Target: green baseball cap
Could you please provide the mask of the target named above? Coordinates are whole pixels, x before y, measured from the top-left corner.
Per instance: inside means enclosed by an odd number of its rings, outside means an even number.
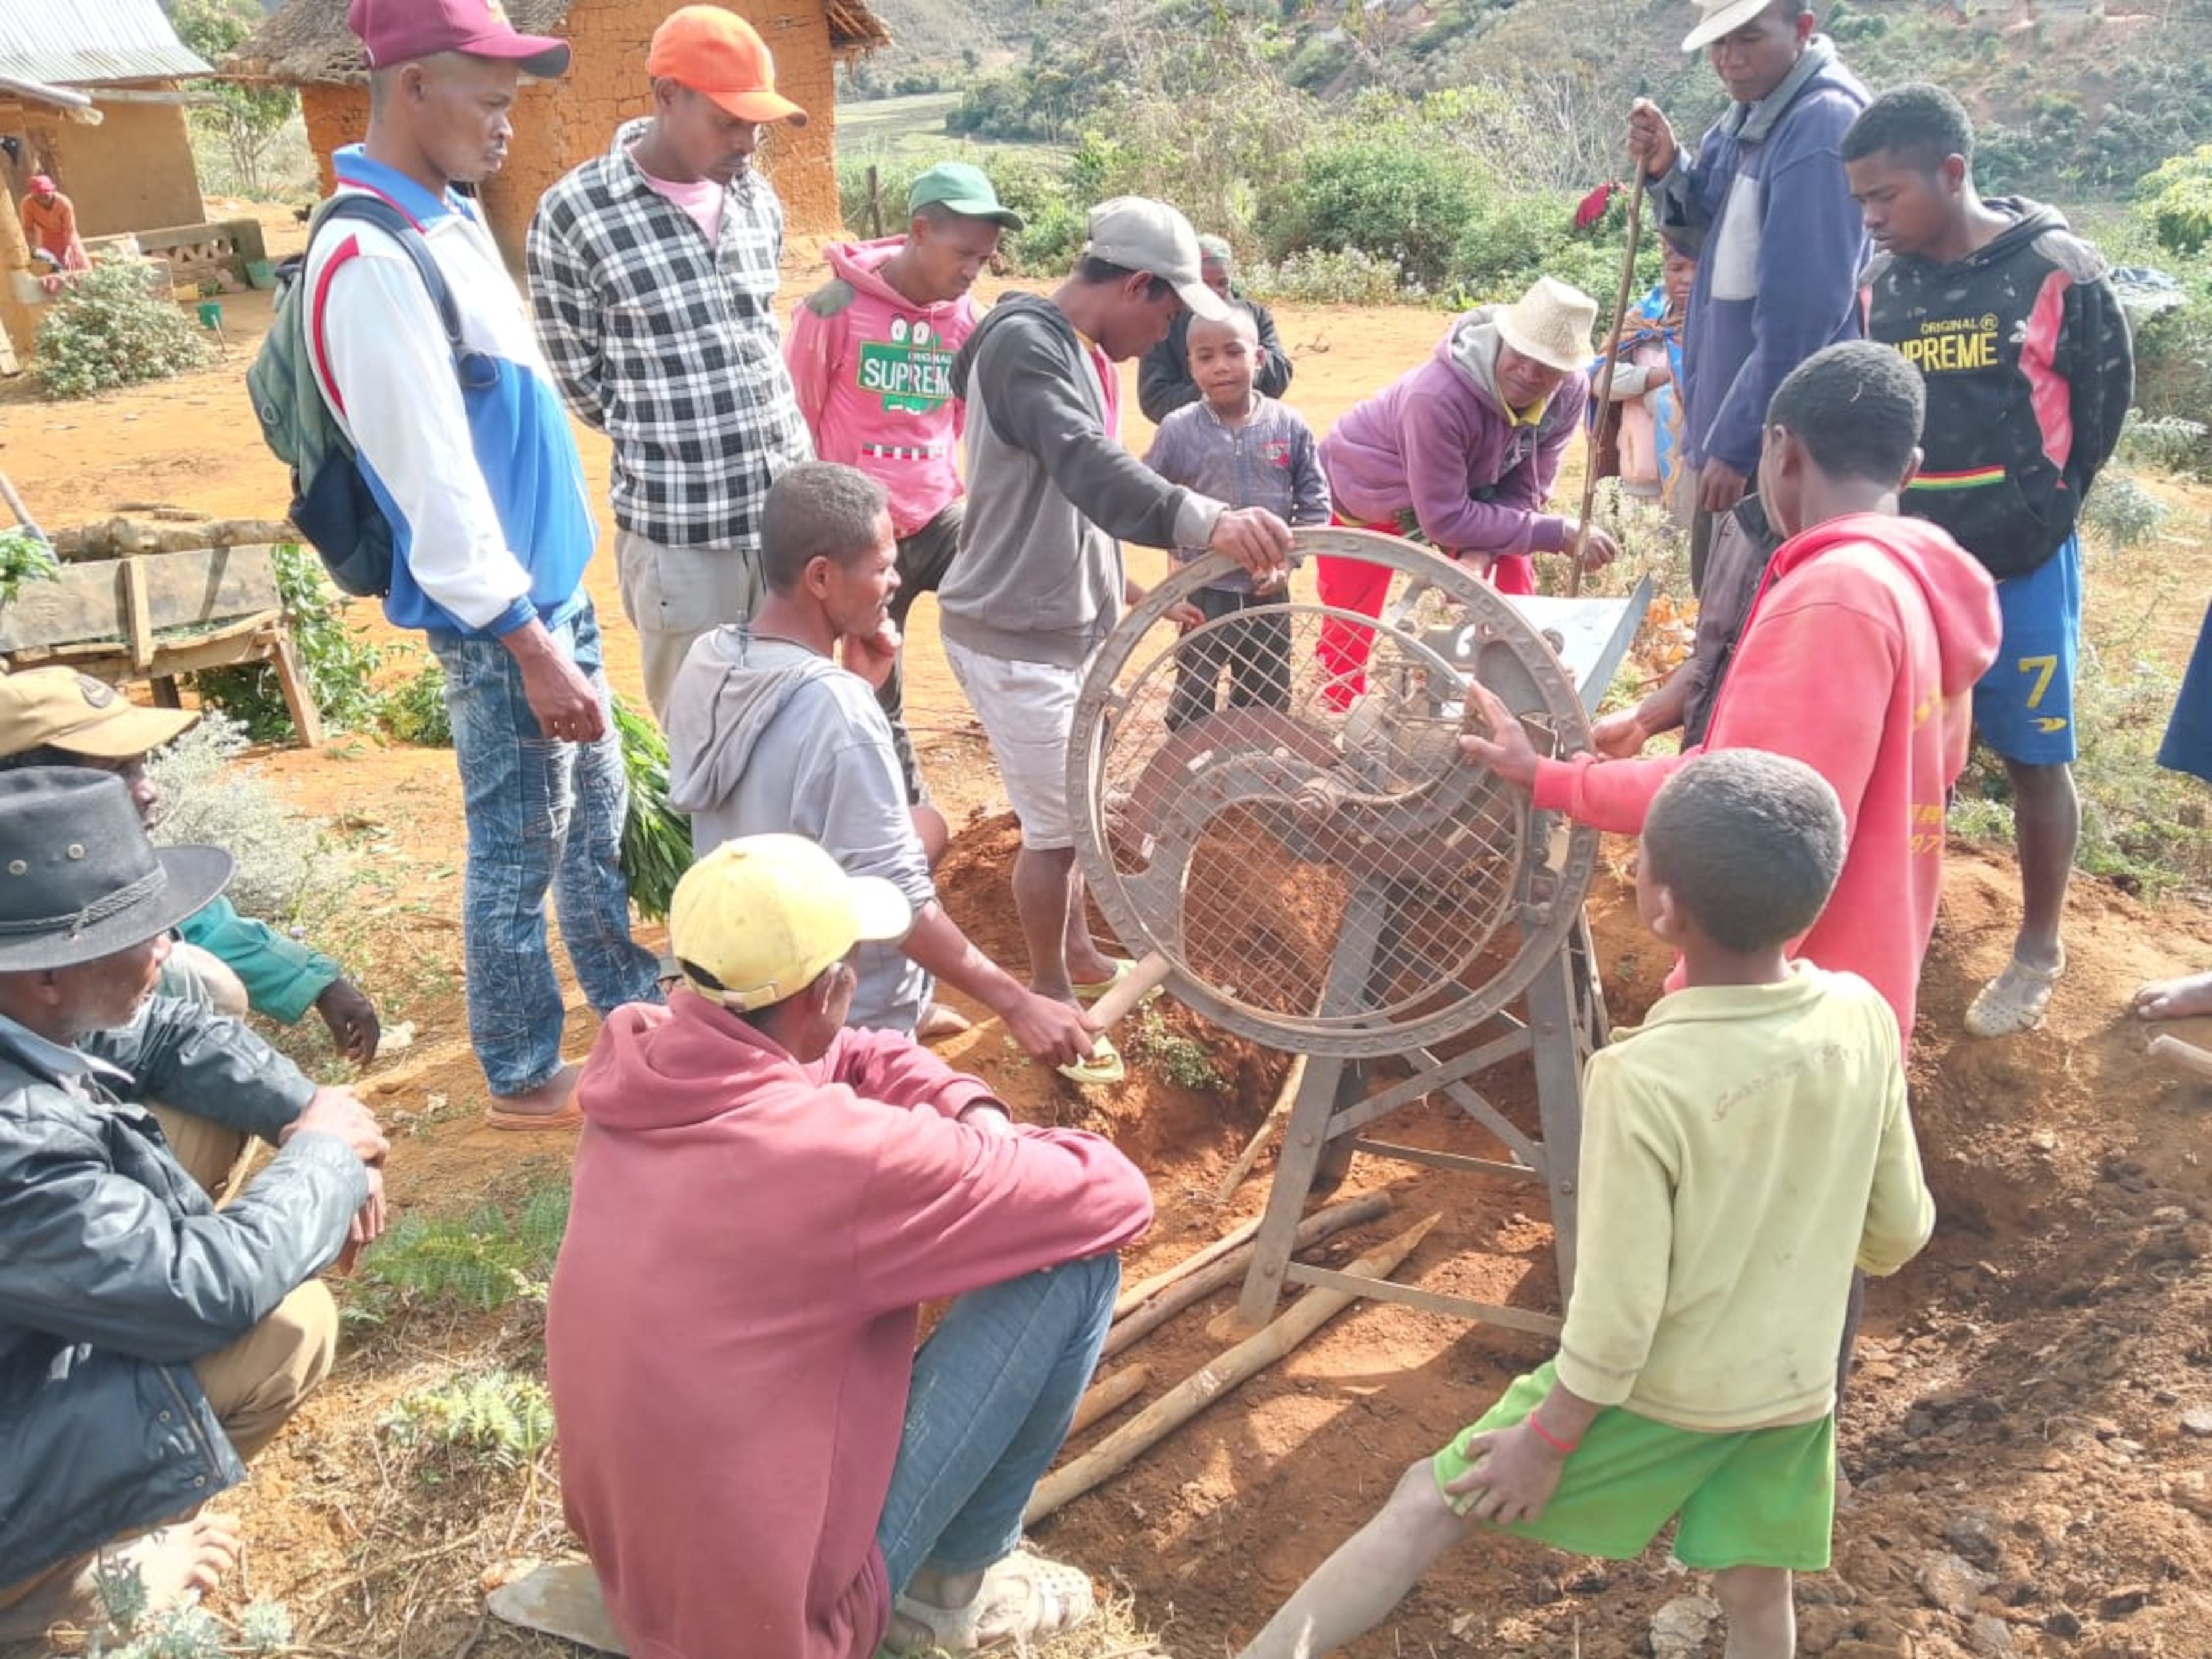
[[[909,191],[908,210],[911,214],[927,205],[940,205],[962,216],[993,220],[1006,229],[1019,232],[1025,223],[1019,215],[1001,204],[988,176],[979,168],[969,163],[949,161],[931,167],[915,179]]]

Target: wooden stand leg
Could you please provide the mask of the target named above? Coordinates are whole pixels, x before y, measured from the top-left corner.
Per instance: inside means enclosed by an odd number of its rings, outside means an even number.
[[[302,744],[310,749],[323,746],[325,734],[320,715],[295,645],[288,631],[279,631],[273,642],[272,659],[287,706]]]
[[[1295,1247],[1295,1234],[1324,1152],[1328,1122],[1336,1108],[1340,1083],[1348,1068],[1341,1060],[1316,1057],[1310,1060],[1304,1079],[1293,1105],[1255,1246],[1255,1252],[1237,1310],[1241,1320],[1254,1329],[1266,1324],[1273,1316],[1284,1285],[1284,1274]]]
[[[1575,991],[1572,952],[1565,949],[1540,969],[1526,991],[1541,1134],[1544,1170],[1553,1223],[1563,1307],[1571,1294],[1575,1267],[1580,1135],[1580,1057],[1575,1033],[1582,1013]]]

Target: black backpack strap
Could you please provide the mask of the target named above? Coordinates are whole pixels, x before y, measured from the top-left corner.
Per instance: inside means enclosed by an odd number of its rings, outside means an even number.
[[[408,254],[434,301],[457,366],[470,355],[463,342],[459,311],[446,279],[416,222],[398,207],[377,196],[357,191],[332,198],[317,217],[309,240],[327,222],[343,217],[363,221],[387,232]]]

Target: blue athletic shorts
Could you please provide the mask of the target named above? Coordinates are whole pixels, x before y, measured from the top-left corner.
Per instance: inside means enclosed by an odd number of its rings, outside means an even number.
[[[1975,726],[1984,742],[2003,759],[2031,766],[2070,763],[2077,756],[2072,699],[2079,645],[2081,594],[2080,539],[2074,536],[2035,571],[1996,583],[2003,635],[1997,659],[1973,690],[1972,709]]]

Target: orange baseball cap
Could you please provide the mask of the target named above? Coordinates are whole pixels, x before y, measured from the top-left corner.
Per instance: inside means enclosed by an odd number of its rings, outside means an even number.
[[[673,11],[653,33],[648,52],[647,73],[653,79],[669,79],[704,95],[732,117],[757,123],[785,121],[802,126],[807,118],[805,110],[776,92],[774,60],[769,50],[750,22],[716,4],[693,4]]]

